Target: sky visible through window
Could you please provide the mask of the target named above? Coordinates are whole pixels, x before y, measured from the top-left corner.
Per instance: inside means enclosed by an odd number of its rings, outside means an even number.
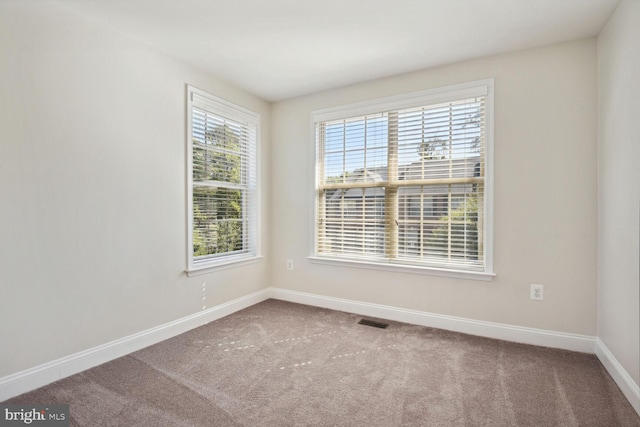
[[[466,158],[479,155],[476,143],[481,135],[479,117],[481,116],[482,102],[465,100],[458,103],[402,110],[397,113],[398,162],[400,166],[409,165],[423,158],[443,159]],[[387,165],[387,154],[389,126],[389,113],[379,113],[349,119],[326,122],[324,140],[325,162],[325,177],[348,177],[357,170],[383,168]]]

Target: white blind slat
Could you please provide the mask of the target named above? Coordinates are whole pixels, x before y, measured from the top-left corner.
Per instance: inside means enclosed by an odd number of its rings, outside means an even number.
[[[476,97],[432,105],[318,122],[316,127],[318,196],[317,201],[317,254],[360,259],[380,259],[390,262],[422,263],[448,267],[482,269],[484,257],[481,235],[478,231],[484,219],[482,204],[484,197],[485,116],[484,97]]]

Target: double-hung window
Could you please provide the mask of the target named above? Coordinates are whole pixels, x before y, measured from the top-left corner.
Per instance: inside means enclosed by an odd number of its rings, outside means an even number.
[[[316,149],[315,244],[312,259],[319,261],[349,261],[374,266],[391,265],[420,271],[488,279],[492,274],[491,197],[493,80],[487,80],[434,90],[313,112]]]
[[[205,272],[210,268],[254,259],[258,256],[257,233],[256,151],[259,122],[259,115],[188,85],[188,128],[187,133],[188,191],[188,273]]]

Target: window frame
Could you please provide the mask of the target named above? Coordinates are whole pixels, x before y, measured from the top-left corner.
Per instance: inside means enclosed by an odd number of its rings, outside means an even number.
[[[494,78],[486,79],[394,96],[375,99],[368,101],[311,111],[310,130],[312,144],[310,169],[313,173],[311,199],[313,213],[310,239],[311,245],[309,259],[313,263],[420,274],[488,281],[492,280],[495,275],[493,268],[493,183],[494,163],[493,159],[494,117]],[[482,232],[484,239],[484,262],[482,271],[461,269],[403,262],[389,259],[374,260],[351,258],[341,255],[318,254],[318,214],[317,193],[319,186],[317,168],[318,154],[316,127],[317,123],[375,114],[384,111],[391,111],[455,101],[478,96],[485,96],[485,145],[484,208],[484,219]]]
[[[204,274],[217,270],[240,266],[257,262],[262,258],[259,241],[259,192],[258,169],[258,151],[260,135],[260,114],[223,99],[190,85],[186,85],[187,100],[186,105],[186,150],[187,246],[187,266],[185,270],[188,276]],[[193,170],[194,165],[193,158],[193,111],[196,107],[218,118],[222,118],[240,124],[248,131],[249,137],[247,144],[247,170],[242,172],[245,176],[246,182],[244,186],[231,183],[227,186],[220,186],[231,189],[242,189],[244,195],[242,212],[243,232],[247,234],[244,242],[247,247],[241,252],[228,252],[200,259],[194,256],[193,240],[194,226],[193,212],[194,208],[193,191],[194,187]]]

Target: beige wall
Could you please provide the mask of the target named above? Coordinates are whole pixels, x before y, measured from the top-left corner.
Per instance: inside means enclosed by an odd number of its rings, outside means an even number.
[[[288,289],[461,317],[592,336],[596,334],[597,130],[597,67],[595,38],[561,45],[486,58],[365,83],[276,103],[272,110],[272,176],[271,227],[275,230],[270,251],[273,259],[272,285]],[[495,77],[495,212],[494,264],[497,277],[491,282],[487,282],[312,264],[306,258],[310,251],[312,221],[313,143],[310,136],[310,114],[311,110],[487,78]],[[540,302],[529,300],[529,287],[531,283],[544,284],[545,300]],[[286,259],[294,259],[294,271],[286,271]]]
[[[196,71],[47,2],[2,1],[0,9],[0,377],[117,339],[201,311],[204,303],[210,307],[264,288],[268,261],[188,279],[183,272],[186,266],[185,159],[185,83],[192,84],[262,114],[261,172],[263,187],[263,252],[268,246],[268,231],[269,104],[205,74]]]
[[[599,174],[598,187],[599,195],[598,260],[599,264],[598,285],[598,336],[636,383],[640,385],[640,302],[639,253],[640,155],[640,49],[640,2],[633,0],[623,0],[618,7],[598,38],[599,104]]]

